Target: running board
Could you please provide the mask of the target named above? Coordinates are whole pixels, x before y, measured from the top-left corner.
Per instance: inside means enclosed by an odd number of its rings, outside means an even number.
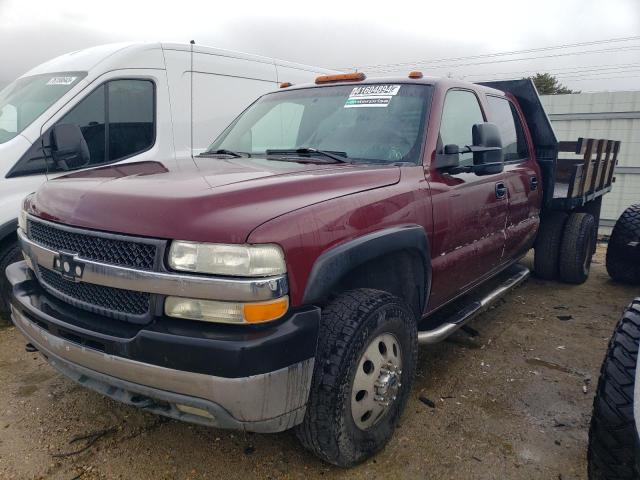
[[[476,316],[484,311],[493,303],[500,298],[510,290],[525,281],[528,277],[530,273],[529,269],[519,264],[516,264],[508,269],[510,275],[494,289],[481,298],[470,303],[456,313],[451,316],[443,323],[432,330],[418,331],[418,341],[420,345],[438,343],[460,328]]]

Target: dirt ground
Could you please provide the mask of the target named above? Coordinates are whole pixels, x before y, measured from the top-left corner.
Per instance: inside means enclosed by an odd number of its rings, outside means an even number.
[[[158,417],[115,402],[83,388],[60,376],[36,353],[25,352],[25,341],[13,326],[0,329],[0,478],[110,479],[291,478],[349,478],[572,479],[586,479],[586,447],[593,393],[607,342],[622,310],[639,291],[612,283],[604,268],[604,247],[600,245],[589,281],[580,287],[532,279],[506,297],[500,305],[471,322],[478,336],[459,331],[447,342],[421,350],[418,373],[409,404],[394,438],[378,456],[349,471],[327,466],[301,448],[291,432],[274,435],[245,434],[196,426]]]

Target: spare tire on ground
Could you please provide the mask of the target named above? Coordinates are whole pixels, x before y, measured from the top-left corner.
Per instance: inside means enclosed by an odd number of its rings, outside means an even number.
[[[625,210],[617,221],[613,229],[608,245],[606,257],[606,267],[609,274],[613,280],[623,283],[632,284],[640,284],[640,204],[636,204],[631,206]]]

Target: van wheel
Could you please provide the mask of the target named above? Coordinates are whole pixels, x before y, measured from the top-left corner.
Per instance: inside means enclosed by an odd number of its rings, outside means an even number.
[[[326,462],[343,467],[352,466],[370,457],[383,448],[391,437],[408,400],[417,362],[417,320],[408,305],[400,299],[385,292],[368,289],[358,289],[340,295],[323,310],[313,377],[305,418],[295,431],[304,446]]]
[[[634,391],[638,349],[640,338],[640,298],[633,301],[619,322],[612,337],[602,366],[594,403],[589,435],[588,454],[588,475],[590,480],[629,479],[636,479],[640,477],[636,460],[636,453],[638,447],[636,425],[634,418]]]
[[[614,227],[608,244],[606,258],[606,264],[607,270],[611,278],[621,283],[636,284],[640,284],[640,204],[631,206],[625,210],[617,221]]]
[[[23,259],[20,248],[17,243],[12,242],[0,251],[0,318],[10,322],[10,305],[11,287],[6,277],[5,271],[8,266]]]
[[[561,242],[559,264],[559,275],[561,280],[568,283],[579,284],[584,283],[588,277],[596,238],[595,227],[596,229],[594,216],[587,213],[572,213],[569,217],[565,226]]]
[[[562,237],[565,225],[568,217],[565,212],[553,211],[542,218],[534,249],[534,271],[537,277],[547,280],[555,280],[558,275],[558,267]]]

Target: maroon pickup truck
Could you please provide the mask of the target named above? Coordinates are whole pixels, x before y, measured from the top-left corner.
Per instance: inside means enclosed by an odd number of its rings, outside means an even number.
[[[536,244],[535,269],[540,276],[578,283],[585,281],[595,245],[600,199],[610,188],[619,142],[584,139],[558,143],[531,81],[498,82],[483,85],[428,78],[415,71],[407,77],[366,80],[362,73],[318,78],[315,85],[289,86],[263,96],[242,113],[194,163],[171,172],[160,162],[131,163],[76,173],[49,182],[25,200],[18,233],[25,259],[6,270],[13,289],[12,321],[57,370],[86,387],[148,411],[201,424],[259,432],[276,432],[295,427],[302,444],[327,461],[344,467],[360,462],[381,449],[391,436],[409,397],[416,366],[418,346],[443,340],[508,289],[525,279],[529,271],[517,262]],[[559,152],[578,154],[582,159],[559,158]],[[82,146],[82,138],[68,141]]]

